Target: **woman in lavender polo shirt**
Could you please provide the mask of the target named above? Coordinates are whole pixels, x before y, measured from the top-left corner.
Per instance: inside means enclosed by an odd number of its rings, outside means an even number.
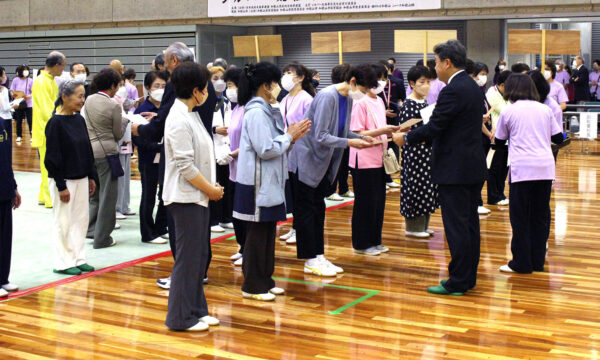
[[[539,103],[539,95],[534,83],[529,76],[522,74],[513,74],[506,80],[504,98],[512,103],[501,113],[495,136],[496,143],[504,144],[509,139],[509,155],[511,162],[509,179],[510,187],[510,219],[513,232],[511,247],[513,258],[508,264],[500,267],[500,271],[507,272],[529,273],[544,270],[546,244],[549,234],[551,214],[549,205],[552,183],[555,177],[555,170],[550,141],[560,144],[563,140],[562,129],[560,129],[549,107]]]
[[[17,66],[17,76],[13,80],[10,88],[11,92],[16,91],[22,91],[25,96],[26,106],[20,106],[15,110],[14,119],[16,120],[17,142],[21,142],[22,136],[22,123],[26,117],[30,135],[31,137],[32,123],[32,99],[31,95],[33,80],[29,77],[30,73],[30,68],[26,65]]]

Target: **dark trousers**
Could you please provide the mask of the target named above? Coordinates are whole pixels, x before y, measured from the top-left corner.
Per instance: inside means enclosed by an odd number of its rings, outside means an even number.
[[[348,180],[349,164],[349,148],[346,148],[343,153],[343,154],[337,175],[336,180],[332,185],[331,183],[327,196],[328,196],[336,192],[336,188],[339,195],[344,194],[349,190]]]
[[[154,217],[154,209],[156,201],[158,186],[158,174],[159,168],[158,164],[150,164],[140,164],[139,167],[141,178],[142,191],[139,211],[140,223],[141,242],[147,242],[167,233],[167,228],[166,209],[160,196],[155,221]]]
[[[483,146],[484,158],[486,159],[491,147],[489,140],[486,143],[484,140]],[[481,193],[483,189],[485,183],[481,183],[479,191],[478,206],[482,206],[484,205]],[[486,175],[486,179],[489,179],[488,172],[487,166],[485,170]],[[488,202],[489,204],[489,200],[488,198]]]
[[[331,186],[325,176],[317,187],[313,188],[305,184],[298,179],[298,173],[293,176],[296,203],[294,208],[295,216],[297,247],[297,257],[300,259],[311,259],[324,254],[324,231],[325,211],[326,207],[324,197],[328,195]]]
[[[243,255],[245,245],[245,241],[247,236],[247,223],[246,221],[233,218],[232,221],[234,229],[236,240],[240,248],[238,252]],[[234,198],[235,194],[235,182],[229,181],[229,186],[231,190],[231,197]]]
[[[472,185],[439,185],[439,197],[441,205],[443,224],[452,260],[448,267],[450,276],[444,287],[451,292],[464,292],[472,288],[476,285],[477,270],[480,256],[480,227],[477,209],[481,186],[480,184]]]
[[[6,119],[0,118],[0,121],[4,121],[4,129],[5,129],[7,133],[7,137],[9,140],[11,144],[10,148],[9,149],[11,158],[12,160],[12,146],[13,148],[12,141],[12,119]],[[39,157],[39,152],[38,155]]]
[[[233,201],[233,193],[230,185],[229,176],[229,165],[216,165],[216,178],[218,183],[224,187],[224,194],[222,199],[218,201],[213,201],[209,202],[211,215],[211,226],[217,225],[220,223],[232,223]]]
[[[382,244],[382,233],[386,196],[386,188],[385,186],[386,174],[383,168],[365,169],[351,169],[354,187],[355,199],[352,217],[352,244],[354,249],[362,250]]]
[[[177,252],[171,276],[171,283],[168,302],[168,311],[165,323],[172,330],[184,330],[197,324],[200,318],[209,314],[203,288],[203,273],[206,266],[208,254],[208,245],[210,241],[209,225],[209,212],[208,208],[195,204],[173,203],[167,206],[173,217],[177,231]]]
[[[26,119],[28,125],[29,133],[31,136],[32,128],[32,109],[33,108],[29,107],[25,109],[16,109],[14,113],[13,117],[16,122],[16,131],[17,137],[22,137],[22,124],[24,119]]]
[[[9,283],[9,276],[11,263],[12,245],[12,229],[13,225],[12,216],[12,200],[0,201],[0,286]]]
[[[505,146],[501,148],[496,149],[492,159],[491,165],[488,174],[487,186],[488,204],[493,205],[507,198],[504,194],[505,184],[508,173],[508,167],[507,163],[508,157],[508,150]]]
[[[251,294],[262,294],[266,293],[276,285],[272,277],[274,271],[275,251],[276,222],[247,222],[247,235],[244,249],[242,270],[244,275],[244,281],[242,285],[242,291]]]
[[[548,180],[540,181],[524,181],[510,184],[509,194],[510,198],[510,220],[513,233],[511,248],[513,258],[508,264],[510,268],[519,273],[530,273],[534,271],[543,271],[544,267],[546,251],[546,244],[549,234],[551,214],[549,203],[550,203],[552,181]]]

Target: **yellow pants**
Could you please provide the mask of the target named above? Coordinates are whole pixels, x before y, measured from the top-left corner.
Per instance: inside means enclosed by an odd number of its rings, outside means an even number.
[[[46,146],[42,146],[38,148],[40,159],[41,183],[38,199],[39,203],[44,203],[46,208],[52,208],[52,201],[49,189],[48,172],[46,168],[44,163],[46,151]]]

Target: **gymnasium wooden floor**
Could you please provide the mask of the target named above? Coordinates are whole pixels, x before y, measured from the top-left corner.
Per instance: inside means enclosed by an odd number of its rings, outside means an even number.
[[[553,219],[546,272],[529,275],[508,275],[497,272],[510,256],[510,228],[507,208],[492,207],[492,214],[481,219],[482,241],[478,285],[464,297],[431,296],[424,290],[447,276],[448,250],[444,241],[439,210],[432,220],[436,235],[430,240],[405,239],[403,220],[399,213],[399,191],[389,191],[385,217],[384,242],[392,251],[379,257],[366,257],[353,254],[350,243],[352,204],[327,212],[326,228],[326,256],[347,271],[336,279],[323,279],[304,274],[293,247],[278,241],[275,277],[278,285],[286,289],[287,296],[278,298],[273,304],[241,299],[242,271],[233,267],[228,257],[238,249],[232,239],[213,244],[214,256],[209,274],[210,284],[205,287],[210,313],[221,320],[221,325],[202,333],[180,333],[168,331],[164,324],[168,292],[157,288],[155,279],[169,275],[173,261],[168,256],[94,276],[8,301],[0,304],[0,358],[40,359],[53,358],[76,359],[161,359],[182,358],[217,359],[597,359],[600,348],[600,203],[599,190],[600,154],[596,143],[591,143],[591,154],[581,153],[582,144],[574,141],[569,152],[560,154],[552,201]],[[36,160],[26,144],[16,151],[16,170],[34,170]]]

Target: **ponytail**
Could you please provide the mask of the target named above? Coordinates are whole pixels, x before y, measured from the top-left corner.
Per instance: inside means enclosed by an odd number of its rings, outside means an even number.
[[[241,106],[245,106],[256,94],[259,88],[264,84],[268,84],[269,86],[274,82],[279,83],[281,78],[281,72],[275,64],[268,62],[261,62],[257,64],[247,64],[244,68],[242,73],[240,74],[238,86],[238,104]]]
[[[238,105],[245,106],[249,102],[253,95],[254,90],[251,87],[251,80],[254,75],[255,68],[255,64],[246,64],[242,72],[239,77],[238,90]]]

